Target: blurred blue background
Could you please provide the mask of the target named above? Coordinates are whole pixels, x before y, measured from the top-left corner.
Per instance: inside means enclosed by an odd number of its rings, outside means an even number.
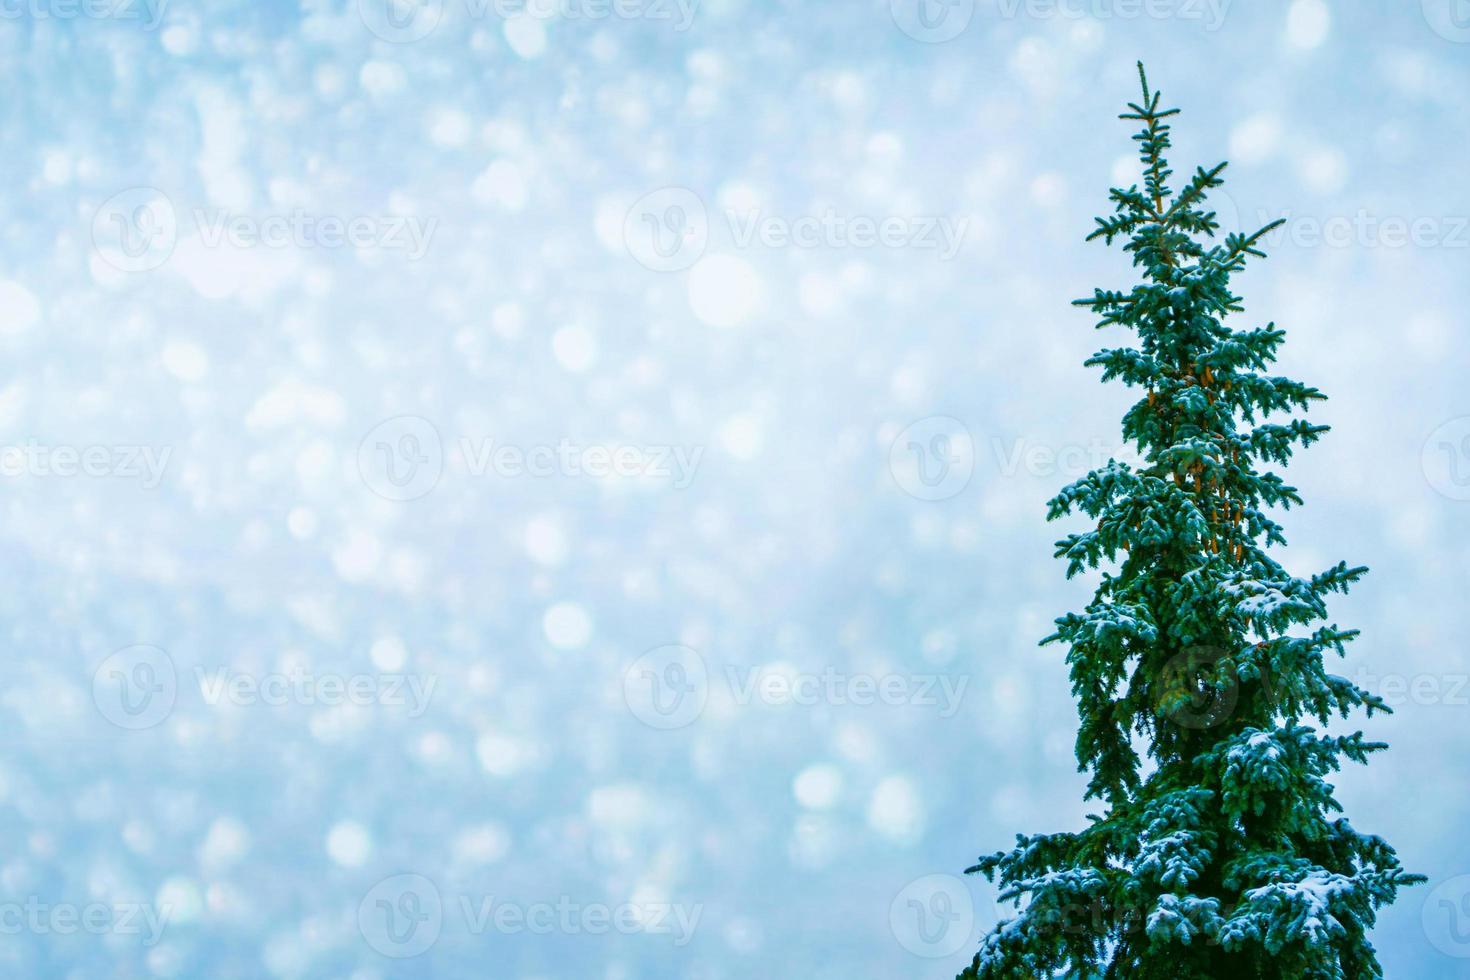
[[[1287,568],[1310,573],[1343,558],[1375,570],[1334,612],[1365,635],[1340,669],[1399,708],[1366,726],[1394,750],[1338,780],[1347,815],[1432,879],[1385,912],[1374,936],[1389,977],[1454,976],[1470,970],[1470,799],[1464,791],[1470,666],[1463,637],[1470,452],[1464,313],[1470,294],[1470,10],[1456,0],[1330,6],[1321,0],[862,0],[826,4],[741,0],[301,0],[6,0],[0,13],[0,177],[0,483],[5,647],[0,766],[0,964],[11,977],[547,978],[946,977],[961,969],[996,913],[987,883],[953,876],[1018,833],[1080,828],[1085,815],[1062,650],[1036,647],[1054,617],[1084,604],[1096,581],[1064,581],[1043,502],[1115,451],[1128,394],[1080,364],[1106,343],[1069,299],[1132,281],[1122,252],[1082,243],[1112,184],[1135,180],[1131,126],[1114,118],[1136,94],[1135,59],[1177,106],[1175,171],[1232,160],[1220,214],[1231,229],[1289,218],[1240,285],[1251,321],[1288,329],[1283,370],[1324,389],[1331,435],[1290,469],[1308,507],[1288,514]]]

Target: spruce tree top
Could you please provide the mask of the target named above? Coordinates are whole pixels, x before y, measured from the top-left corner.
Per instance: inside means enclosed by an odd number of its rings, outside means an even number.
[[[1076,303],[1097,313],[1099,329],[1132,331],[1128,342],[1096,353],[1085,363],[1141,392],[1123,419],[1123,435],[1140,451],[1139,467],[1113,461],[1063,489],[1050,504],[1050,519],[1082,514],[1094,525],[1057,543],[1070,575],[1103,566],[1102,582],[1085,611],[1062,616],[1048,642],[1064,643],[1080,717],[1076,757],[1104,811],[1082,832],[1019,837],[1016,848],[983,858],[971,870],[996,880],[1020,911],[989,934],[964,978],[1357,978],[1382,976],[1366,931],[1400,886],[1424,880],[1403,871],[1390,845],[1343,820],[1329,778],[1344,758],[1360,763],[1384,744],[1322,732],[1332,715],[1389,710],[1382,700],[1325,668],[1328,653],[1340,655],[1358,632],[1327,623],[1327,597],[1357,581],[1367,570],[1341,563],[1306,580],[1289,574],[1266,550],[1286,542],[1268,510],[1302,503],[1296,491],[1272,471],[1327,430],[1294,416],[1325,396],[1311,386],[1267,373],[1285,333],[1274,325],[1234,327],[1244,308],[1229,284],[1273,227],[1216,238],[1220,225],[1205,201],[1227,165],[1197,170],[1177,193],[1169,184],[1170,116],[1139,65],[1142,100],[1119,118],[1136,121],[1144,184],[1110,191],[1115,208],[1088,239],[1123,240],[1142,281],[1127,291],[1101,290]]]

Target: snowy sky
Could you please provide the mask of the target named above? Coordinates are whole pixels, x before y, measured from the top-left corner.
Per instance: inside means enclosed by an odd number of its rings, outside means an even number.
[[[1387,912],[1375,937],[1390,976],[1450,976],[1470,958],[1470,798],[1463,792],[1470,668],[1462,630],[1470,519],[1470,403],[1464,311],[1470,301],[1470,11],[1461,0],[1330,5],[1320,0],[831,0],[414,0],[0,0],[0,176],[0,503],[7,649],[0,762],[0,963],[12,977],[700,979],[953,976],[995,917],[993,890],[953,875],[1017,834],[1083,826],[1063,652],[1035,644],[1095,583],[1064,580],[1044,500],[1114,452],[1126,396],[1080,364],[1104,342],[1069,299],[1131,282],[1122,253],[1082,243],[1112,184],[1135,179],[1130,127],[1114,117],[1136,93],[1135,59],[1177,106],[1175,171],[1232,160],[1221,212],[1232,229],[1289,218],[1241,285],[1250,318],[1289,330],[1283,369],[1333,396],[1319,414],[1335,431],[1290,470],[1309,506],[1287,516],[1286,567],[1305,574],[1346,558],[1375,572],[1335,613],[1365,635],[1339,670],[1399,707],[1367,728],[1395,750],[1338,781],[1348,815],[1434,879]]]

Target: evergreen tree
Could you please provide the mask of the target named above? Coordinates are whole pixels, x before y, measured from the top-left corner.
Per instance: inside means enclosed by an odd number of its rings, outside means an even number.
[[[1302,503],[1296,490],[1267,468],[1317,440],[1327,428],[1290,415],[1325,397],[1315,388],[1266,372],[1285,333],[1276,327],[1233,329],[1225,320],[1243,309],[1229,284],[1275,223],[1251,235],[1225,234],[1204,202],[1226,166],[1198,170],[1176,194],[1165,157],[1174,109],[1162,109],[1139,64],[1144,98],[1119,118],[1138,122],[1144,185],[1112,190],[1113,216],[1098,219],[1091,239],[1123,240],[1142,281],[1129,291],[1104,291],[1075,302],[1100,316],[1098,327],[1133,330],[1137,342],[1100,351],[1085,363],[1143,392],[1123,418],[1123,434],[1141,453],[1137,468],[1114,460],[1062,490],[1050,504],[1050,519],[1082,513],[1096,526],[1057,542],[1070,576],[1102,565],[1101,583],[1086,610],[1061,617],[1048,641],[1066,644],[1073,692],[1079,703],[1078,767],[1091,775],[1087,796],[1107,805],[1082,832],[1019,837],[1016,848],[983,858],[971,870],[995,880],[1020,911],[987,935],[965,978],[1362,978],[1382,975],[1366,933],[1400,886],[1425,880],[1403,871],[1391,846],[1340,819],[1329,778],[1344,758],[1361,763],[1385,744],[1325,733],[1333,713],[1388,711],[1382,700],[1325,669],[1324,657],[1339,654],[1358,631],[1326,624],[1328,594],[1347,591],[1367,570],[1342,563],[1306,580],[1289,575],[1265,550],[1286,542],[1267,509]]]

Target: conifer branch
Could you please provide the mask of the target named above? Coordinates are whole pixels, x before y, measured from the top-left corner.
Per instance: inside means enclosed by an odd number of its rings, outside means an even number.
[[[1229,282],[1281,222],[1209,243],[1220,226],[1206,202],[1227,167],[1199,168],[1176,196],[1168,189],[1171,116],[1139,64],[1142,99],[1120,117],[1136,123],[1144,186],[1110,191],[1113,215],[1097,218],[1087,240],[1122,241],[1141,277],[1129,290],[1101,289],[1071,302],[1094,312],[1097,328],[1126,330],[1136,343],[1103,349],[1085,363],[1146,393],[1124,416],[1123,431],[1143,459],[1137,469],[1114,460],[1065,487],[1048,504],[1048,520],[1082,513],[1091,525],[1055,543],[1069,578],[1091,568],[1107,570],[1086,609],[1059,617],[1043,644],[1063,644],[1079,717],[1075,756],[1088,778],[1086,796],[1106,805],[1081,832],[1017,838],[1017,847],[981,858],[969,871],[986,875],[1025,910],[987,935],[965,978],[991,980],[1064,976],[1140,980],[1253,977],[1380,977],[1367,932],[1399,888],[1423,880],[1403,871],[1388,844],[1327,816],[1340,809],[1327,778],[1344,760],[1362,763],[1386,747],[1361,735],[1326,736],[1304,722],[1389,711],[1383,699],[1325,670],[1324,657],[1341,656],[1358,631],[1325,625],[1328,597],[1357,585],[1368,569],[1343,562],[1309,579],[1292,576],[1270,555],[1285,537],[1267,511],[1302,504],[1300,494],[1273,471],[1328,430],[1291,415],[1326,397],[1314,387],[1265,373],[1286,335],[1276,325],[1236,331],[1224,321],[1244,311]]]

